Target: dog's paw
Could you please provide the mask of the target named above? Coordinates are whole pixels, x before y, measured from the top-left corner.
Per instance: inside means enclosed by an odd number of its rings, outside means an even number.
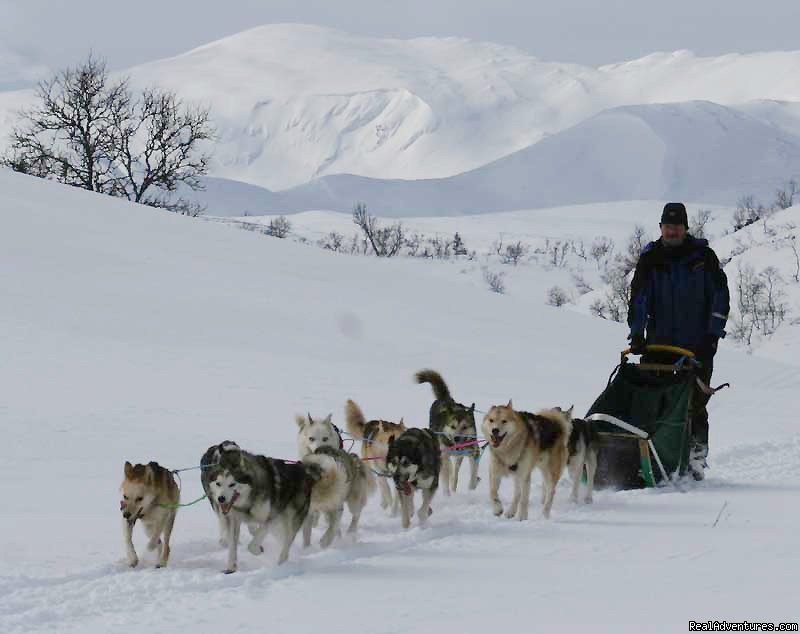
[[[139,561],[138,557],[133,556],[135,557],[129,557],[127,561],[129,567],[133,568],[137,567]]]
[[[586,496],[585,501],[584,499],[585,504],[593,504],[593,498],[591,495],[587,495],[589,496]]]
[[[493,514],[498,517],[502,515],[503,513],[503,509],[502,504],[498,502],[494,502],[493,505]]]
[[[228,568],[222,571],[223,574],[227,574],[226,575],[235,573],[237,571],[236,567],[232,567],[234,568]]]
[[[249,552],[255,556],[258,556],[264,553],[264,548],[257,542],[251,541],[247,548]]]
[[[505,512],[505,517],[508,519],[512,519],[515,517],[516,513],[516,509],[510,508]]]
[[[329,547],[332,543],[335,537],[335,534],[326,532],[320,540],[320,545],[323,549]]]
[[[155,567],[157,569],[159,569],[167,567],[167,562],[165,561],[161,561],[157,563]]]

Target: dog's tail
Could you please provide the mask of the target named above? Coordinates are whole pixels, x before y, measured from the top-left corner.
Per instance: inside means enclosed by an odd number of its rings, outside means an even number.
[[[334,458],[330,455],[314,453],[303,457],[302,462],[312,483],[312,503],[324,505],[329,502],[344,498],[348,484],[346,469]]]
[[[360,439],[364,437],[364,435],[366,424],[366,420],[360,408],[352,399],[347,399],[345,415],[346,425],[346,430],[350,435]]]
[[[557,424],[562,432],[559,441],[563,443],[564,447],[569,451],[570,441],[573,435],[573,425],[568,415],[560,409],[555,408],[553,409],[549,409],[538,412],[538,415],[544,417]]]
[[[416,373],[415,377],[417,384],[427,383],[431,384],[436,400],[442,400],[447,401],[452,400],[452,398],[447,385],[441,375],[436,371],[429,369],[424,369]]]

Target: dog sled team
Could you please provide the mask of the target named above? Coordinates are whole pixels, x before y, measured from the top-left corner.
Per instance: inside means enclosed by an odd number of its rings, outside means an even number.
[[[345,439],[331,417],[297,416],[298,461],[283,460],[249,452],[229,439],[207,449],[200,461],[200,477],[203,490],[219,522],[220,544],[227,549],[226,573],[236,572],[242,523],[249,534],[247,550],[255,556],[264,553],[263,540],[271,531],[280,541],[279,565],[286,561],[297,534],[302,530],[303,546],[309,547],[314,526],[322,522],[324,529],[319,546],[328,547],[339,535],[346,506],[350,519],[346,533],[355,534],[363,510],[372,494],[380,488],[380,507],[400,516],[402,528],[408,528],[413,521],[415,494],[419,490],[421,499],[416,515],[421,526],[427,522],[436,492],[449,496],[457,490],[460,469],[465,458],[469,461],[469,490],[478,487],[478,465],[482,452],[475,417],[475,403],[467,406],[455,401],[442,377],[432,369],[416,373],[416,382],[431,384],[434,395],[427,428],[408,427],[403,421],[367,420],[356,402],[348,400],[345,407],[346,434],[361,441],[361,457],[343,449]],[[490,451],[489,497],[495,516],[505,512],[498,490],[502,478],[512,477],[515,493],[505,510],[506,517],[527,520],[532,472],[538,467],[543,477],[542,512],[549,519],[557,484],[566,468],[572,480],[571,500],[577,501],[582,475],[586,474],[585,502],[591,503],[598,448],[589,423],[572,417],[572,409],[550,408],[533,413],[517,410],[510,399],[506,405],[493,405],[484,416],[480,429]],[[167,566],[170,552],[169,542],[179,503],[179,490],[173,473],[154,462],[133,465],[126,461],[122,487],[123,531],[129,566],[136,567],[139,560],[131,538],[135,523],[140,520],[149,539],[148,550],[158,550],[158,567]]]

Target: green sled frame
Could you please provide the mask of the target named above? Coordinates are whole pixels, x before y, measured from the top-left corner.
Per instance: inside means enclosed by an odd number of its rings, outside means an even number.
[[[585,418],[592,423],[598,437],[598,463],[595,484],[598,488],[630,489],[661,486],[668,482],[680,489],[679,480],[687,473],[691,434],[691,411],[698,364],[691,351],[673,346],[648,345],[639,363],[628,362],[629,349],[622,351],[620,364],[613,371],[606,388],[591,406]]]

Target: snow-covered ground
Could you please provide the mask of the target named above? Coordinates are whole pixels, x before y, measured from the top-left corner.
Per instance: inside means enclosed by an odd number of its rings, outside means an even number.
[[[456,397],[482,408],[509,398],[528,408],[574,403],[580,412],[600,393],[626,339],[623,326],[545,305],[539,295],[490,293],[447,263],[401,259],[385,261],[347,256],[134,205],[0,171],[0,331],[4,335],[0,367],[0,412],[6,449],[0,472],[5,511],[0,516],[0,631],[92,634],[127,629],[166,633],[253,630],[302,633],[354,628],[378,633],[505,630],[538,631],[548,626],[604,632],[687,631],[689,619],[796,621],[797,536],[800,442],[795,409],[800,378],[796,355],[781,362],[722,348],[715,378],[733,385],[712,400],[711,470],[706,481],[680,493],[670,488],[623,493],[599,492],[593,506],[571,506],[562,482],[549,523],[534,512],[527,523],[497,520],[488,507],[486,469],[477,491],[436,500],[429,528],[404,531],[371,500],[357,540],[337,542],[328,550],[293,548],[288,565],[276,567],[274,548],[258,559],[242,552],[240,573],[225,577],[212,512],[203,504],[179,511],[169,568],[155,571],[147,554],[136,571],[126,568],[117,502],[123,462],[156,460],[172,468],[195,466],[206,446],[230,438],[267,455],[294,458],[294,412],[331,413],[339,423],[348,396],[360,403],[368,417],[400,418],[424,427],[432,394],[411,381],[414,371],[429,366],[443,373]],[[577,224],[566,213],[560,230],[555,216],[542,232],[568,235]],[[184,501],[201,494],[196,474],[183,476]]]

